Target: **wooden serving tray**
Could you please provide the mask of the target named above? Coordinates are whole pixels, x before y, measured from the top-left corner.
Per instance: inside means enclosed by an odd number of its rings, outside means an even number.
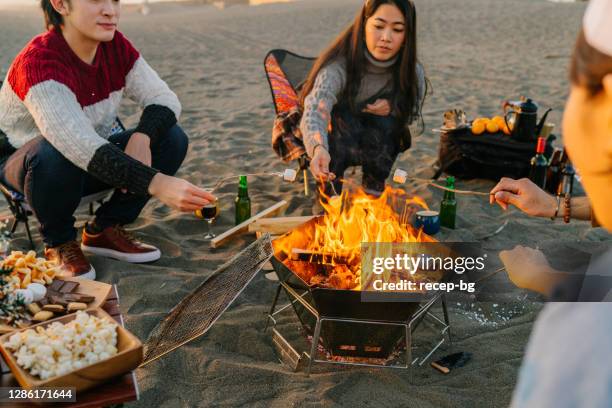
[[[0,337],[0,352],[15,377],[21,386],[26,389],[32,389],[42,387],[75,387],[77,392],[85,390],[132,370],[139,366],[143,358],[143,346],[139,339],[116,322],[110,315],[100,308],[86,310],[88,313],[116,324],[118,353],[107,359],[61,376],[57,376],[43,381],[32,375],[18,365],[11,351],[5,348],[5,344],[14,333],[9,333]],[[35,325],[18,331],[23,331],[40,326],[45,327],[55,322],[67,323],[75,318],[75,313]]]
[[[92,280],[70,277],[58,277],[57,280],[71,281],[80,283],[74,293],[92,296],[96,298],[86,306],[90,309],[94,309],[102,306],[110,293],[112,289],[112,285],[105,283]],[[0,335],[20,330],[19,328],[0,323]],[[28,327],[34,326],[32,325]]]

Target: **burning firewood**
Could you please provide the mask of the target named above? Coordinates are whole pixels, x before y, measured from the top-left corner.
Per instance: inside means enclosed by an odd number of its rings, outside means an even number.
[[[313,263],[318,264],[346,264],[348,261],[346,257],[339,255],[331,253],[318,252],[314,251],[301,249],[297,248],[293,248],[291,254],[291,260],[296,261],[301,261]]]

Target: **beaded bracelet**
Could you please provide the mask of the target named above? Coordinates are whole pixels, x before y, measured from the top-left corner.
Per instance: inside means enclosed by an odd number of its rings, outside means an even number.
[[[564,216],[563,218],[565,223],[569,223],[571,218],[571,196],[569,192],[565,194],[564,203]]]

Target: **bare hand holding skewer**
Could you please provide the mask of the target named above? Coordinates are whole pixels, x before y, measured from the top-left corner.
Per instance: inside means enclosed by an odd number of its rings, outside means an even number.
[[[208,204],[216,201],[217,199],[214,195],[204,189],[200,188],[185,180],[179,178],[158,173],[154,177],[149,186],[149,193],[153,196],[157,198],[165,204],[180,211],[187,212],[191,212],[201,208]]]
[[[507,210],[509,204],[513,205],[528,215],[542,217],[554,217],[557,204],[557,200],[540,188],[527,178],[516,180],[504,177],[500,181],[491,191],[490,204],[498,203],[504,210]]]
[[[314,154],[310,163],[310,168],[314,178],[323,182],[328,181],[333,181],[337,176],[329,171],[329,167],[331,160],[329,153],[322,145],[317,145],[314,150]]]

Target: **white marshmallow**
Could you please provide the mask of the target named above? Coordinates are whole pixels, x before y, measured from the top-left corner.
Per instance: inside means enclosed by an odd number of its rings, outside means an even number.
[[[393,177],[393,181],[399,184],[403,184],[406,183],[408,174],[407,172],[401,169],[396,169]]]
[[[297,176],[297,171],[293,169],[286,169],[283,174],[283,179],[284,181],[293,182],[296,180]]]
[[[36,302],[40,300],[45,297],[47,290],[45,286],[41,284],[37,283],[32,283],[27,286],[27,289],[31,291],[33,295],[33,301]]]

